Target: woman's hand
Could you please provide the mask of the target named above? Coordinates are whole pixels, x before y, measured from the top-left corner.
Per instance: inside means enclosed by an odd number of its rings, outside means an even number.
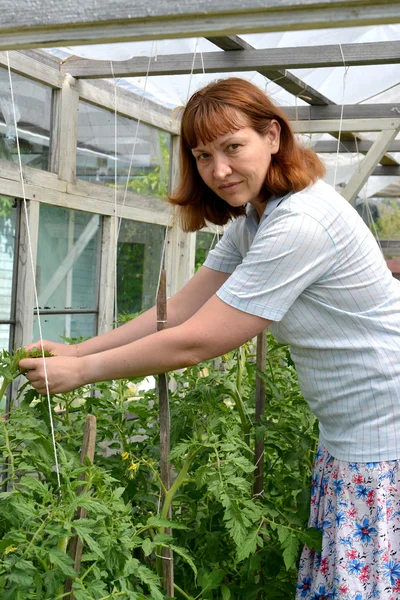
[[[79,357],[77,346],[77,344],[68,345],[68,344],[54,342],[46,340],[43,340],[43,344],[40,340],[26,346],[25,347],[26,350],[29,351],[35,348],[42,351],[42,348],[55,356],[75,357]]]
[[[87,383],[84,378],[84,358],[60,356],[56,356],[45,359],[48,386],[50,394],[62,393],[71,391]],[[35,389],[41,394],[46,394],[46,381],[43,358],[24,358],[19,363],[20,369],[25,372],[25,375]]]

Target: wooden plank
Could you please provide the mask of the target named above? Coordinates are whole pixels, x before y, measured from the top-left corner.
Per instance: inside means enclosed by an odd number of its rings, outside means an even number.
[[[33,185],[41,187],[46,187],[58,191],[65,192],[67,186],[65,182],[59,180],[56,174],[25,166],[23,168],[24,182],[30,185]],[[0,160],[0,178],[8,179],[19,182],[20,180],[20,172],[18,164],[4,160]]]
[[[203,57],[205,60],[208,73],[247,72],[267,68],[274,70],[279,69],[320,68],[343,66],[344,62],[348,66],[390,64],[398,64],[400,60],[400,42],[395,41],[352,44],[278,48],[244,50],[240,51],[208,52],[202,55],[185,54],[159,55],[156,60],[151,60],[151,75],[174,75],[203,72]],[[73,77],[86,79],[101,78],[120,77],[140,77],[145,76],[148,70],[149,61],[148,57],[136,57],[130,60],[113,62],[112,66],[109,60],[92,60],[80,58],[72,58],[61,65],[61,71],[70,73]]]
[[[1,0],[0,49],[51,47],[82,44],[107,43],[134,40],[160,39],[199,36],[222,35],[268,31],[289,31],[301,29],[374,25],[400,22],[400,4],[398,0],[305,0],[223,0],[217,3],[213,0],[200,0],[196,2],[177,0],[160,0],[149,7],[147,0],[122,0],[111,5],[108,0],[87,0],[84,4],[79,0],[72,0],[60,10],[58,3],[50,3],[46,0],[19,0],[18,4],[10,0]]]
[[[394,139],[400,129],[400,121],[398,127],[393,130],[382,131],[379,135],[366,155],[361,162],[357,170],[352,176],[341,193],[342,196],[348,200],[351,204],[355,204],[355,200],[359,192],[390,144]]]
[[[385,165],[381,166],[377,166],[373,171],[370,176],[381,176],[400,177],[400,165]]]
[[[22,205],[20,228],[19,249],[18,257],[17,280],[16,314],[15,337],[14,343],[17,348],[27,344],[32,343],[35,300],[34,295],[34,289],[36,270],[36,262],[39,226],[39,216],[40,204],[36,201],[27,202],[27,216]],[[29,249],[28,231],[30,239],[34,264],[32,266]],[[15,194],[7,194],[13,196]]]
[[[358,153],[356,152],[364,153],[368,152],[373,143],[372,141],[366,140],[352,141],[340,140],[339,152],[344,153]],[[317,153],[337,153],[337,141],[319,141],[310,147]],[[400,140],[395,140],[390,145],[387,151],[390,152],[400,152]]]
[[[9,52],[10,66],[12,71],[36,81],[50,86],[54,88],[61,88],[64,78],[64,74],[59,71],[61,70],[48,66],[46,63],[39,60],[39,54],[36,59],[20,52]],[[0,52],[0,66],[8,68],[6,52]]]
[[[77,90],[73,88],[75,81],[71,76],[67,75],[64,80],[61,90],[56,92],[58,99],[54,106],[56,110],[53,119],[51,143],[51,152],[55,157],[53,165],[60,179],[69,182],[73,182],[76,178],[76,165],[78,122],[79,95]]]
[[[341,122],[338,120],[319,120],[297,121],[292,121],[292,128],[295,133],[316,133],[337,132],[341,128],[341,132],[370,132],[391,129],[395,129],[398,125],[399,119],[394,118],[390,119],[386,118],[380,119],[345,119]]]
[[[114,216],[114,202],[104,200],[100,200],[94,197],[61,192],[47,188],[34,185],[25,185],[25,190],[27,199],[32,200],[38,200],[46,204],[103,215],[110,216]],[[119,216],[125,218],[141,222],[170,226],[171,222],[171,212],[167,212],[163,213],[157,210],[146,209],[136,206],[128,200],[124,207],[119,206]],[[0,194],[8,195],[13,197],[22,198],[22,188],[19,182],[6,179],[0,178]],[[147,207],[150,202],[157,199],[147,198]]]
[[[123,204],[129,207],[147,210],[168,216],[170,219],[172,212],[172,206],[167,202],[156,197],[139,195],[133,192],[127,192],[123,189],[117,189],[117,216],[121,216],[120,213]],[[67,192],[72,195],[85,196],[89,198],[95,198],[100,201],[109,202],[114,208],[115,200],[115,191],[114,187],[98,185],[81,180],[77,180],[67,185]]]
[[[332,101],[291,73],[283,69],[273,69],[262,66],[258,72],[287,91],[295,96],[303,99],[307,102],[313,105],[325,105],[332,104]],[[234,35],[232,36],[220,36],[207,38],[208,40],[224,50],[235,50],[239,51],[244,50],[254,50],[255,48],[238,36]]]
[[[174,134],[179,133],[179,123],[171,110],[146,99],[142,100],[140,96],[118,86],[117,91],[117,111],[120,115],[137,120],[139,119],[144,123]],[[93,82],[88,82],[80,79],[76,84],[75,88],[78,92],[81,99],[103,108],[113,111],[115,110],[115,102],[114,85],[110,82],[105,81]]]
[[[400,115],[400,104],[396,103],[388,104],[365,104],[343,105],[343,119],[378,119],[385,118],[390,119]],[[284,112],[292,119],[301,121],[310,120],[318,120],[341,119],[342,106],[332,104],[327,106],[300,106],[296,108],[295,106],[287,106],[283,107]]]
[[[118,219],[114,216],[104,216],[102,220],[101,258],[100,259],[100,279],[99,296],[98,319],[97,335],[100,335],[108,331],[112,330],[114,318],[115,271],[117,242],[117,235]]]

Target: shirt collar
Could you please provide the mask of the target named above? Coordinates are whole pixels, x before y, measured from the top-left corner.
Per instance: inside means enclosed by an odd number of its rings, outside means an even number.
[[[274,195],[267,201],[266,206],[261,219],[259,219],[257,211],[249,202],[246,206],[246,223],[249,231],[255,231],[280,203],[292,194],[290,192],[284,196],[278,197]]]

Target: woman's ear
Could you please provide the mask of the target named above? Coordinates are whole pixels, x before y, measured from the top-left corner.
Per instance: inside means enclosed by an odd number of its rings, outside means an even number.
[[[267,138],[269,142],[271,154],[275,154],[279,151],[280,145],[280,137],[281,127],[278,121],[272,118],[269,130],[267,134]]]

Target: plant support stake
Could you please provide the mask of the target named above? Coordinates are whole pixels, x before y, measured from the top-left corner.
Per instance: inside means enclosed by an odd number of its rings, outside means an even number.
[[[159,402],[160,424],[160,463],[161,479],[164,486],[165,490],[169,490],[171,486],[172,473],[171,464],[168,459],[170,452],[170,417],[168,387],[168,374],[158,374],[158,388]],[[162,270],[160,278],[160,283],[157,298],[157,331],[165,330],[167,323],[166,271]],[[162,552],[163,578],[167,596],[169,598],[174,596],[174,574],[173,555],[172,550],[163,547]],[[172,518],[172,510],[170,505],[168,512],[167,518]],[[165,500],[164,492],[162,492],[161,505],[163,505]],[[171,529],[166,529],[166,533],[171,534]]]
[[[92,415],[87,415],[84,430],[80,458],[80,463],[84,466],[86,463],[86,456],[93,464],[94,459],[96,440],[96,418]],[[76,534],[71,540],[69,546],[69,553],[74,562],[74,569],[77,574],[80,570],[83,549],[83,545],[81,540]],[[72,591],[72,580],[68,578],[65,584],[65,592],[70,592],[69,596],[65,596],[65,600],[75,600],[75,597]],[[78,510],[76,517],[78,519],[84,519],[87,515],[87,510],[81,507]],[[83,484],[79,491],[80,495],[84,491],[85,487]],[[85,476],[83,473],[82,477],[83,481]]]

